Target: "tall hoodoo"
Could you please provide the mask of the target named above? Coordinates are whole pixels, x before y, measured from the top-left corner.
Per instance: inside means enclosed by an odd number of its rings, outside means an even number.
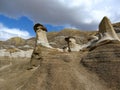
[[[46,47],[53,48],[49,45],[48,40],[46,34],[47,30],[44,26],[38,23],[34,25],[34,30],[36,33],[36,45],[40,45],[39,44]]]
[[[100,42],[106,40],[116,40],[120,41],[120,40],[117,35],[109,19],[105,16],[102,20],[99,25],[99,41],[97,42]]]

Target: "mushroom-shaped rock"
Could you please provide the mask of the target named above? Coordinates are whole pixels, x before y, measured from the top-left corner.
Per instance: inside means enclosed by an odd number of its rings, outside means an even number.
[[[76,43],[75,37],[68,36],[70,37],[66,37],[65,40],[66,41],[68,45],[64,50],[65,51],[71,52],[72,51],[80,51],[82,48],[82,46]]]
[[[51,48],[53,48],[49,45],[48,40],[46,34],[47,30],[44,26],[38,23],[36,24],[35,24],[33,28],[34,28],[34,30],[36,33],[36,45],[40,45],[39,44],[46,47]]]

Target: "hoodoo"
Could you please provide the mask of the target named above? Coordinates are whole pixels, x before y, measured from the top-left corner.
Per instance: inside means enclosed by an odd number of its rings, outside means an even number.
[[[105,16],[102,20],[100,24],[99,25],[99,32],[98,35],[99,33],[98,37],[99,37],[98,43],[105,40],[116,40],[120,41],[120,40],[117,35],[109,19]]]
[[[38,23],[34,25],[34,30],[36,33],[36,45],[41,45],[49,48],[53,48],[49,45],[48,40],[46,34],[47,30],[44,26]]]

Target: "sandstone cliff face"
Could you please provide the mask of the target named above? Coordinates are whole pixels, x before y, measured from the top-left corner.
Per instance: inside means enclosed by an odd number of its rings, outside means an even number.
[[[0,44],[0,56],[1,58],[5,57],[10,58],[30,58],[32,54],[33,48],[33,47],[30,42],[30,40],[31,39],[26,40],[19,37],[16,37],[9,39],[5,41],[2,41]],[[33,44],[34,42],[33,40],[33,42],[31,41]]]
[[[97,73],[99,76],[100,77],[109,84],[109,88],[110,87],[114,90],[119,90],[120,88],[120,76],[119,78],[120,74],[120,42],[116,41],[104,41],[106,42],[102,42],[95,47],[91,48],[87,55],[83,58],[81,62],[82,62],[85,67],[89,70]]]
[[[100,77],[109,84],[109,88],[110,87],[114,90],[119,90],[120,88],[120,76],[119,78],[120,74],[120,40],[118,36],[114,30],[112,24],[111,26],[110,20],[106,17],[104,17],[99,26],[99,32],[98,30],[99,35],[99,39],[95,45],[93,45],[90,49],[89,47],[89,51],[87,55],[83,58],[81,62],[82,62],[84,66],[85,66],[90,70],[97,73],[99,76]]]

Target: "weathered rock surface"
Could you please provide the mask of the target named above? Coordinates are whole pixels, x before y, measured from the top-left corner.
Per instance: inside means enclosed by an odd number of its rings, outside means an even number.
[[[114,30],[117,32],[115,33],[120,33],[120,22],[118,22],[113,24],[112,23]]]
[[[104,17],[99,25],[99,41],[97,42],[100,42],[106,40],[116,40],[120,41],[120,40],[115,31],[110,21],[107,17]]]
[[[23,85],[20,90],[110,90],[103,81],[99,78],[95,74],[88,71],[79,63],[82,56],[83,55],[79,53],[81,52],[74,52],[68,53],[60,52],[55,49],[50,49],[41,47],[37,47],[40,49],[37,51],[41,51],[40,54],[36,54],[37,61],[35,62],[40,63],[40,66],[38,68],[32,76],[28,81],[27,83]]]
[[[14,49],[16,48],[10,50],[9,48],[9,50],[5,49],[1,49],[0,52],[0,57],[4,57],[13,58],[31,58],[31,57],[33,50],[32,49],[24,51],[25,50],[21,50],[17,49],[17,51]]]
[[[92,48],[99,46],[97,45],[101,45],[98,43],[104,43],[105,45],[106,41],[116,41],[120,42],[120,40],[112,25],[110,21],[107,17],[104,17],[101,21],[99,25],[99,28],[98,33],[93,37],[97,37],[92,39],[86,44],[87,48],[94,47]]]
[[[102,42],[100,43],[96,46],[90,49],[90,53],[89,51],[88,54],[83,58],[81,62],[83,63],[86,68],[92,71],[97,73],[99,76],[100,77],[106,81],[113,90],[119,90],[120,88],[120,42],[116,41],[104,41],[106,42]]]
[[[38,67],[34,68],[31,70],[27,70],[28,64],[30,60],[26,60],[24,58],[20,59],[18,57],[22,56],[22,57],[28,56],[25,54],[28,54],[27,50],[23,48],[22,47],[23,45],[26,49],[29,46],[25,46],[30,44],[30,46],[34,45],[34,38],[27,40],[29,41],[28,43],[26,39],[25,41],[26,42],[22,44],[18,43],[17,46],[13,45],[13,47],[18,48],[19,44],[21,47],[21,49],[16,52],[11,53],[7,51],[6,50],[8,46],[14,44],[14,43],[6,45],[5,44],[4,42],[0,42],[0,47],[2,47],[0,51],[0,55],[4,55],[3,56],[7,55],[7,57],[11,55],[16,56],[17,58],[7,59],[5,58],[0,58],[0,90],[120,90],[120,60],[119,62],[120,54],[120,43],[117,41],[110,41],[108,40],[97,44],[93,47],[89,49],[91,50],[87,53],[87,51],[83,52],[70,52],[72,53],[60,52],[55,49],[50,49],[42,47],[38,47],[38,51],[34,52],[34,57],[33,57],[35,60],[34,64],[38,64]],[[61,48],[66,44],[63,39],[67,36],[75,36],[78,38],[76,39],[79,44],[84,43],[82,44],[86,43],[88,38],[94,34],[92,33],[97,33],[95,32],[81,32],[78,30],[64,30],[66,31],[55,32],[55,33],[51,35],[49,33],[48,38],[49,40],[53,46]],[[17,41],[16,39],[15,42]]]
[[[76,40],[78,44],[85,43],[87,42],[87,38],[94,33],[95,33],[95,31],[91,32],[93,31],[89,32],[83,31],[70,29],[66,29],[64,30],[63,30],[59,32],[51,32],[47,33],[48,40],[51,46],[55,48],[62,48],[68,44],[64,41],[64,39],[65,37],[70,36],[75,36],[76,38]],[[24,53],[22,56],[21,55],[20,52],[22,52],[26,53],[25,54],[29,52],[29,50],[33,49],[35,46],[35,38],[32,38],[25,40],[19,37],[16,37],[12,38],[6,41],[0,41],[0,52],[2,52],[0,55],[0,57],[6,56],[8,57],[10,56],[10,52],[3,52],[10,48],[17,48],[21,51],[19,52],[16,53],[19,53],[20,55],[16,55],[20,57],[24,57],[25,57]],[[31,53],[30,51],[29,58],[31,54]]]

